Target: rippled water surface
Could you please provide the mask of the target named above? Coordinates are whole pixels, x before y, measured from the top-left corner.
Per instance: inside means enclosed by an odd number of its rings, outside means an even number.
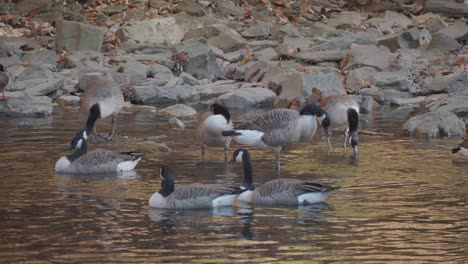
[[[200,162],[200,152],[194,136],[194,123],[188,122],[184,131],[169,130],[166,119],[147,111],[139,111],[120,115],[117,133],[136,141],[148,136],[167,135],[162,141],[173,150],[168,153],[149,152],[134,172],[122,175],[56,175],[54,165],[82,121],[77,110],[69,109],[57,110],[51,118],[39,119],[14,119],[0,118],[0,262],[21,263],[28,261],[62,263],[134,263],[217,263],[268,262],[299,263],[322,262],[389,263],[466,263],[468,256],[468,160],[450,154],[450,149],[459,143],[459,139],[429,140],[403,137],[400,128],[405,119],[388,111],[374,113],[372,121],[363,125],[362,129],[391,133],[397,136],[361,135],[360,156],[358,162],[350,159],[351,151],[344,155],[341,146],[343,138],[341,134],[335,135],[333,142],[337,149],[327,154],[325,141],[318,134],[310,144],[303,144],[282,152],[282,176],[330,184],[342,187],[332,193],[326,203],[300,207],[230,207],[213,210],[182,211],[174,212],[149,209],[147,203],[150,195],[159,189],[158,165],[165,163],[176,172],[176,184],[186,184],[194,182],[240,184],[243,172],[239,163],[224,167],[222,149],[207,148],[207,162]],[[254,182],[259,183],[274,179],[274,155],[272,151],[252,150],[254,166]],[[139,150],[143,145],[122,143],[91,144],[91,148],[128,149]],[[233,112],[234,121],[243,121],[259,112]],[[110,127],[109,123],[98,121],[99,131],[107,131]]]

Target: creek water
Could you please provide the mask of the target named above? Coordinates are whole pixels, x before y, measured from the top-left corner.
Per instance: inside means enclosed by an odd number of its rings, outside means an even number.
[[[62,175],[54,173],[54,165],[83,121],[77,109],[56,109],[52,117],[36,119],[0,118],[0,262],[19,263],[225,263],[281,262],[286,263],[340,262],[371,263],[466,263],[468,256],[468,160],[449,151],[459,143],[461,139],[433,139],[408,137],[400,130],[408,115],[389,109],[382,108],[373,114],[371,121],[362,123],[361,129],[390,133],[395,135],[360,135],[360,154],[358,160],[353,160],[351,148],[345,155],[342,148],[343,134],[337,132],[332,140],[335,149],[329,153],[321,130],[310,143],[297,145],[282,152],[282,177],[319,182],[342,187],[333,192],[325,203],[294,207],[254,207],[236,206],[210,210],[164,211],[148,208],[150,194],[160,189],[159,165],[166,164],[176,173],[176,186],[195,182],[210,183],[240,184],[243,176],[241,163],[224,165],[222,148],[207,148],[207,161],[202,162],[194,131],[195,122],[188,122],[185,131],[170,130],[166,119],[145,110],[119,115],[116,133],[140,140],[148,136],[167,135],[162,141],[173,150],[167,153],[156,152],[148,153],[132,173],[96,175]],[[255,183],[261,183],[275,178],[273,150],[252,150]],[[232,112],[234,122],[245,121],[265,110]],[[105,144],[90,144],[90,148],[122,149],[118,143]],[[101,133],[110,129],[109,122],[98,121],[97,126]],[[126,145],[127,150],[139,150],[141,144],[130,148]],[[233,142],[230,152],[241,146]]]

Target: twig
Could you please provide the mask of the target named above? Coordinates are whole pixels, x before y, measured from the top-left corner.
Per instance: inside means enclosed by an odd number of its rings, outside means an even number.
[[[362,134],[366,135],[381,136],[395,136],[394,134],[382,132],[378,132],[362,130],[359,130],[359,133]]]

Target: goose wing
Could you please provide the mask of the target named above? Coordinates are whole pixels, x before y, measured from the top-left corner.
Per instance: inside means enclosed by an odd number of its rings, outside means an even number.
[[[142,157],[143,155],[142,153],[128,152],[117,152],[108,150],[98,149],[89,152],[80,157],[73,161],[69,168],[70,172],[79,173],[96,173],[113,172],[117,171],[118,164],[125,161],[132,161]]]
[[[191,185],[181,186],[176,188],[176,190],[167,197],[167,203],[172,206],[169,207],[182,209],[199,208],[207,208],[212,207],[213,200],[223,195],[234,194],[239,192],[239,187],[229,187],[217,185],[201,184],[189,184]]]
[[[4,72],[0,72],[0,91],[4,91],[4,90],[9,83],[10,81],[9,76]]]
[[[198,138],[201,138],[201,136],[203,132],[204,128],[204,124],[207,118],[208,118],[213,115],[212,114],[211,112],[207,112],[198,118],[197,123],[196,133]]]
[[[297,197],[302,194],[308,192],[302,188],[300,180],[288,179],[277,179],[267,182],[259,187],[254,191],[253,198],[253,203],[264,204],[271,204],[294,205],[298,203]]]

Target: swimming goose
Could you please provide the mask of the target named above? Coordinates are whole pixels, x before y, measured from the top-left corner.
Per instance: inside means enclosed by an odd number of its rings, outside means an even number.
[[[455,154],[455,153],[459,153],[465,156],[468,156],[468,138],[467,138],[462,141],[462,143],[456,148],[452,149],[452,153]]]
[[[230,130],[234,128],[231,120],[231,116],[228,110],[224,107],[216,103],[211,105],[211,111],[204,114],[200,117],[197,123],[197,127],[196,131],[200,144],[202,155],[202,160],[204,160],[205,150],[205,146],[220,146],[224,147],[224,152],[225,160],[227,163],[228,155],[228,149],[231,141],[231,137],[225,137],[222,135],[222,131]]]
[[[112,131],[107,140],[112,139],[115,134],[116,119],[119,112],[123,106],[124,102],[123,94],[119,86],[116,82],[107,80],[94,80],[89,82],[80,101],[80,109],[85,113],[89,113],[88,119],[86,125],[86,131],[89,136],[94,129],[96,136],[95,123],[98,118],[104,119],[112,115]]]
[[[166,166],[162,166],[160,169],[161,189],[150,197],[149,202],[149,207],[169,209],[187,209],[210,208],[225,206],[230,206],[232,203],[242,191],[239,187],[230,187],[218,185],[202,184],[197,183],[178,187],[176,190],[174,187],[174,176],[172,170]]]
[[[331,149],[330,136],[333,129],[345,129],[345,134],[344,149],[346,150],[347,141],[349,136],[351,136],[350,141],[354,151],[354,155],[358,155],[357,143],[358,145],[358,135],[359,111],[359,107],[357,103],[351,96],[345,94],[336,95],[328,96],[322,99],[317,104],[324,109],[329,114],[330,118],[330,124],[328,127],[324,127],[326,134],[327,142],[329,149]]]
[[[78,132],[71,142],[70,146],[64,150],[77,149],[77,151],[70,155],[62,157],[56,162],[55,171],[59,173],[98,173],[117,172],[121,172],[133,170],[136,165],[137,165],[144,155],[142,153],[132,152],[119,152],[101,149],[92,150],[88,152],[87,143],[87,132],[83,129]]]
[[[233,154],[233,158],[230,162],[243,162],[244,178],[241,188],[245,190],[244,192],[240,194],[237,200],[249,203],[271,205],[297,205],[324,202],[328,197],[331,191],[336,188],[315,183],[302,182],[301,180],[282,178],[269,181],[256,188],[253,185],[253,177],[251,160],[249,152],[245,149],[237,149]]]
[[[232,136],[233,140],[241,144],[248,145],[252,147],[265,148],[273,148],[275,152],[276,164],[276,174],[279,175],[280,169],[280,152],[283,147],[293,145],[310,140],[316,132],[317,124],[315,117],[321,122],[322,126],[329,127],[330,119],[328,113],[318,106],[310,103],[304,106],[300,112],[288,109],[274,109],[244,124],[233,130],[227,131],[223,131],[223,136]]]
[[[7,87],[10,83],[11,80],[7,73],[6,73],[3,65],[1,63],[0,65],[0,92],[2,92],[2,98],[3,100],[7,100],[7,98],[5,95],[5,91]]]

